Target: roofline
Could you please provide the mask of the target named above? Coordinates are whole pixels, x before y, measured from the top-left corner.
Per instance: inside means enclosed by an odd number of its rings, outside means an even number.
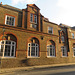
[[[36,6],[38,5],[32,4],[35,5],[37,8],[38,9],[40,10],[41,9]],[[28,4],[26,5],[32,7],[34,6],[31,6]],[[34,8],[35,8],[36,7],[34,7]]]
[[[0,5],[0,7],[1,7],[12,10],[19,12],[22,12],[21,8],[20,10],[17,9],[20,9],[15,7],[13,8],[17,8],[15,9],[7,7],[4,5]],[[10,6],[9,4],[8,6]],[[13,7],[12,5],[11,7]]]
[[[43,20],[46,22],[59,26],[58,24],[51,22],[50,22]]]

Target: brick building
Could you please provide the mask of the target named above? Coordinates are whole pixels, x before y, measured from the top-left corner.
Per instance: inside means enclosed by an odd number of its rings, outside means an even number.
[[[58,25],[52,22],[51,22],[40,13],[40,9],[34,4],[28,4],[26,9],[21,9],[23,10],[7,5],[0,4],[0,63],[1,68],[19,67],[25,66],[44,65],[54,64],[67,63],[74,63],[75,61],[75,40],[74,36],[75,32],[75,28],[74,27],[70,27],[66,25],[62,24]]]

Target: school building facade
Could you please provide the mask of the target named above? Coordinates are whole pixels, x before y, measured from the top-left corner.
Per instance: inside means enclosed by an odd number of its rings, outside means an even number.
[[[28,66],[43,65],[55,64],[68,63],[75,63],[75,36],[74,38],[75,33],[75,29],[74,27],[70,27],[66,25],[62,24],[59,25],[52,22],[51,22],[40,13],[40,8],[38,7],[34,4],[27,4],[27,8],[25,9],[20,9],[7,5],[3,5],[1,2],[0,7],[0,64],[1,68],[5,68],[22,67]]]

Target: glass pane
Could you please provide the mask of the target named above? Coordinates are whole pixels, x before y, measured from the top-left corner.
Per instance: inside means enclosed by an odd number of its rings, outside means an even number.
[[[31,46],[35,46],[35,43],[32,43]]]
[[[14,46],[12,46],[12,49],[11,56],[14,56]]]
[[[4,41],[2,41],[1,44],[4,44]]]
[[[11,41],[6,41],[6,44],[11,44]]]
[[[30,56],[30,47],[28,47],[28,56]]]
[[[36,47],[36,56],[38,56],[38,47]]]
[[[10,56],[10,46],[9,45],[5,45],[5,49],[4,56]]]
[[[31,56],[35,56],[35,47],[31,47]]]
[[[50,48],[50,56],[52,56],[52,48]]]

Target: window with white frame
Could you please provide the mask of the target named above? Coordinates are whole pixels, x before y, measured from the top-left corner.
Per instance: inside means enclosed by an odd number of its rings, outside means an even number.
[[[53,28],[52,27],[48,27],[48,32],[49,34],[53,34]]]
[[[47,45],[47,56],[50,56],[55,57],[55,46],[53,45]]]
[[[34,22],[37,23],[37,15],[34,15]]]
[[[12,26],[15,26],[15,17],[10,16],[6,15],[5,24]]]
[[[0,41],[0,51],[2,52],[2,56],[5,57],[15,57],[16,44],[16,42],[8,40],[2,40],[4,41]]]
[[[65,36],[61,35],[61,41],[64,42],[65,42],[64,37]]]
[[[65,46],[62,46],[61,48],[62,52],[62,56],[65,56],[63,57],[67,56],[67,51]]]
[[[28,46],[28,56],[31,57],[38,57],[39,55],[39,45],[35,43],[29,43]]]
[[[30,17],[30,21],[33,22],[33,14],[31,12]]]
[[[72,39],[74,39],[74,33],[72,33]]]

